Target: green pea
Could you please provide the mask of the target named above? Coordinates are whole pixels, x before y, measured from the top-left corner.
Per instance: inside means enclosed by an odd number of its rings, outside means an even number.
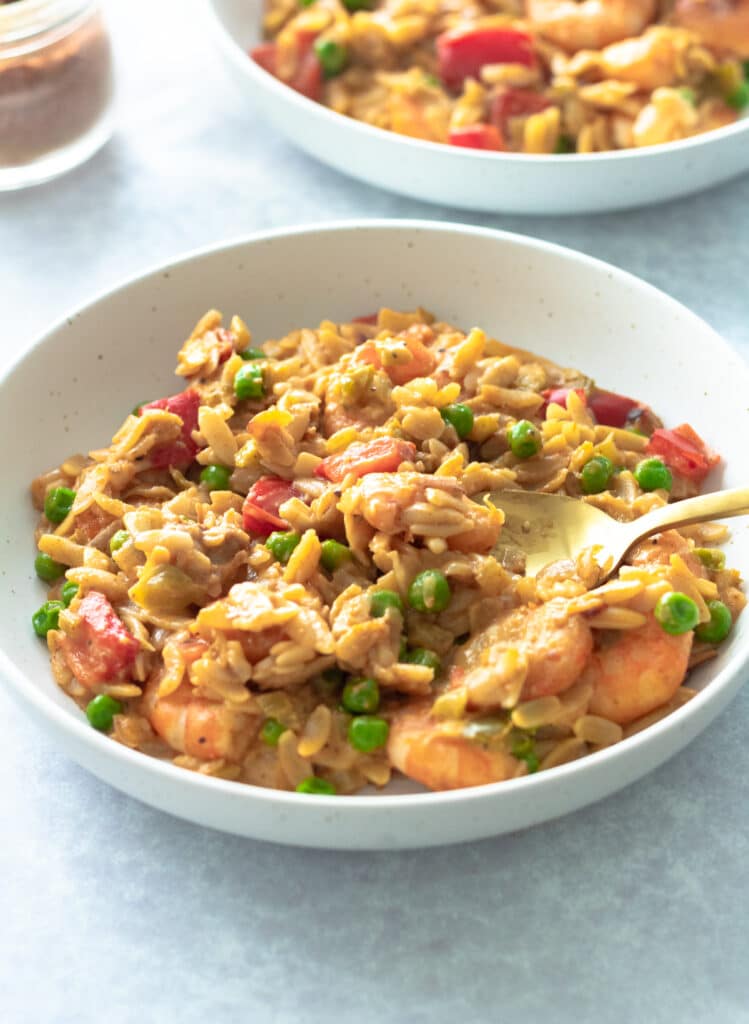
[[[238,353],[243,360],[246,361],[268,358],[264,352],[260,349],[250,347]],[[315,0],[308,0],[305,4],[303,0],[299,0],[301,6],[308,6]]]
[[[700,560],[705,567],[713,571],[722,571],[725,567],[726,557],[724,552],[720,550],[711,548],[695,548],[694,553]]]
[[[376,618],[383,617],[389,608],[393,608],[402,615],[404,614],[404,607],[402,599],[396,592],[385,589],[375,590],[370,596],[370,610],[372,617]]]
[[[400,659],[407,663],[422,665],[432,669],[435,678],[440,674],[441,668],[441,660],[435,652],[424,648],[416,648],[406,652],[405,656]]]
[[[554,150],[554,154],[561,155],[568,154],[576,152],[576,143],[573,137],[565,134],[559,134]]]
[[[142,407],[147,403],[142,402],[137,405],[133,407],[131,411],[131,415],[138,417],[142,414]]]
[[[654,614],[664,631],[672,635],[680,635],[688,632],[696,627],[699,622],[699,610],[694,600],[683,593],[671,591],[661,596],[654,609]]]
[[[472,409],[465,404],[458,403],[454,404],[449,404],[440,410],[440,414],[445,423],[452,425],[458,436],[461,440],[467,436],[472,430],[474,423],[474,415]]]
[[[66,487],[54,487],[47,493],[44,504],[44,511],[45,515],[50,522],[58,524],[63,522],[70,512],[75,498],[75,491]]]
[[[730,94],[725,97],[725,102],[735,110],[740,111],[744,109],[749,103],[749,84],[745,81],[737,86]]]
[[[114,715],[122,713],[123,707],[120,702],[108,695],[101,694],[95,697],[89,702],[86,708],[86,715],[90,724],[99,731],[107,732],[112,729]]]
[[[591,458],[583,467],[580,473],[580,481],[583,492],[587,494],[596,494],[606,490],[614,470],[614,466],[610,459],[600,454]]]
[[[348,738],[352,747],[362,753],[370,753],[381,748],[386,744],[389,733],[389,725],[384,719],[371,715],[361,715],[351,720],[348,730]]]
[[[525,459],[535,456],[540,451],[542,444],[541,434],[536,426],[528,420],[520,420],[507,430],[507,441],[514,456],[519,459]]]
[[[451,591],[450,586],[444,574],[437,570],[425,570],[416,576],[409,587],[408,600],[411,607],[418,611],[424,612],[437,613],[444,611],[449,605],[451,597]]]
[[[57,629],[59,624],[59,612],[65,607],[62,601],[47,601],[32,615],[32,623],[34,630],[39,637],[45,638],[48,632],[53,629]]]
[[[309,776],[296,786],[296,792],[304,794],[321,795],[336,795],[336,790],[334,784],[316,776]]]
[[[695,90],[689,87],[681,87],[676,90],[690,105],[695,106],[697,105],[697,99]]]
[[[695,635],[700,640],[712,644],[719,644],[728,636],[733,624],[731,613],[728,607],[721,600],[712,600],[707,602],[707,606],[710,613],[710,618],[708,622],[697,625],[695,629]]]
[[[286,729],[284,725],[275,718],[269,717],[264,722],[260,731],[260,737],[263,743],[269,746],[277,746],[281,736]]]
[[[68,607],[80,589],[78,584],[68,579],[63,585],[61,589],[61,599],[65,607]]]
[[[110,538],[109,545],[110,553],[114,553],[122,548],[131,539],[127,530],[119,530]]]
[[[341,699],[341,704],[346,711],[352,714],[373,713],[378,710],[380,702],[380,692],[376,680],[372,678],[359,678],[348,682],[344,687]]]
[[[343,0],[344,5],[349,12],[355,12],[359,10],[371,10],[375,5],[375,0]]]
[[[200,481],[206,485],[210,491],[224,491],[229,489],[229,483],[232,473],[231,469],[222,465],[216,464],[212,464],[204,467],[200,474]]]
[[[323,74],[326,79],[335,77],[343,71],[347,63],[348,57],[346,49],[339,43],[329,39],[316,39],[314,49],[320,62]]]
[[[673,482],[671,471],[659,458],[649,458],[638,463],[634,470],[634,476],[641,489],[648,492],[659,489],[670,490]]]
[[[61,577],[65,573],[67,566],[57,562],[48,555],[40,552],[35,559],[34,566],[38,577],[45,582],[52,583]]]
[[[518,733],[513,736],[511,744],[511,752],[514,757],[525,762],[529,774],[538,771],[540,764],[539,759],[535,750],[535,742],[533,737],[526,733]]]
[[[329,539],[322,542],[321,549],[320,562],[325,570],[333,572],[347,562],[352,558],[352,552],[348,546],[335,540]]]
[[[234,379],[234,388],[236,396],[240,400],[261,398],[265,393],[262,368],[252,363],[239,368]]]
[[[300,535],[294,532],[277,532],[270,533],[270,535],[265,543],[265,547],[269,550],[276,560],[283,564],[287,563],[291,555],[299,543],[301,539]]]

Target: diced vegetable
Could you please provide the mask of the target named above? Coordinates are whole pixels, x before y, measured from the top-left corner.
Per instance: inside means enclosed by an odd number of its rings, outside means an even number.
[[[654,610],[654,614],[664,631],[672,635],[680,635],[688,632],[697,626],[700,617],[697,605],[693,599],[683,593],[675,591],[670,591],[659,598]]]
[[[286,728],[283,724],[273,717],[265,719],[260,731],[260,738],[262,742],[269,746],[277,746],[279,740]]]
[[[647,409],[643,404],[625,396],[601,389],[595,389],[588,397],[588,405],[599,424],[620,428],[626,428],[628,421],[633,421]]]
[[[78,592],[80,588],[78,584],[68,579],[63,585],[60,592],[61,599],[65,607],[68,607]]]
[[[434,674],[435,678],[440,674],[441,668],[441,660],[435,652],[424,648],[415,648],[407,651],[401,656],[400,661],[407,663],[421,665],[432,669]]]
[[[487,64],[513,63],[531,66],[535,63],[532,40],[528,32],[505,26],[459,28],[446,32],[437,37],[436,42],[439,75],[448,88],[456,90],[460,88],[467,77],[478,78],[482,67]]]
[[[695,548],[694,553],[700,560],[705,567],[713,571],[720,571],[724,570],[726,560],[725,553],[719,549],[711,548]]]
[[[451,589],[448,581],[444,574],[437,570],[425,570],[416,576],[409,587],[408,600],[411,607],[420,612],[438,613],[444,611],[449,605],[451,598]]]
[[[585,389],[581,388],[574,388],[560,387],[546,389],[541,393],[545,400],[545,404],[542,408],[541,413],[545,416],[548,406],[553,403],[567,409],[567,400],[571,391],[575,392],[584,404],[587,402]]]
[[[282,504],[294,496],[295,490],[292,482],[276,477],[267,476],[261,478],[253,484],[244,502],[242,512],[245,531],[264,537],[276,530],[282,530],[289,524],[279,516],[279,509]]]
[[[352,714],[373,713],[378,710],[380,702],[380,695],[379,686],[374,678],[359,678],[350,681],[344,687],[341,698],[341,704],[346,711]]]
[[[37,576],[45,582],[51,583],[60,578],[65,573],[67,566],[57,562],[48,555],[40,552],[35,559],[34,565]]]
[[[573,137],[565,134],[560,134],[555,145],[553,152],[557,155],[562,155],[571,154],[576,152],[576,143]]]
[[[119,530],[110,538],[109,545],[110,553],[114,553],[122,548],[129,540],[130,536],[127,530]]]
[[[395,472],[403,461],[414,461],[417,449],[413,443],[390,437],[383,437],[367,442],[350,444],[343,452],[325,458],[315,469],[315,474],[334,482],[341,482],[349,473],[359,477],[375,472]]]
[[[331,39],[317,39],[314,45],[314,49],[321,66],[323,75],[327,79],[335,77],[345,69],[348,59],[347,51],[343,45]]]
[[[335,795],[336,791],[335,786],[330,782],[315,776],[309,776],[296,786],[296,792],[304,794],[319,795]]]
[[[591,458],[583,467],[580,474],[580,481],[583,492],[587,494],[599,494],[607,488],[615,467],[609,458],[598,455]]]
[[[161,469],[170,467],[185,468],[192,462],[199,449],[192,437],[193,431],[197,430],[200,400],[197,390],[189,389],[182,393],[145,404],[141,408],[141,413],[151,409],[162,409],[179,417],[183,423],[181,435],[176,441],[158,446],[151,450],[148,457],[152,468]]]
[[[35,633],[41,638],[46,638],[48,631],[58,628],[59,613],[63,608],[65,604],[61,601],[47,601],[32,615],[32,623]]]
[[[370,753],[381,748],[386,744],[389,733],[389,725],[385,719],[371,715],[360,715],[351,720],[348,730],[348,738],[352,747],[361,753]]]
[[[709,449],[702,440],[687,423],[672,429],[656,429],[651,436],[646,449],[647,454],[661,457],[670,469],[699,484],[705,479],[711,468],[720,461],[720,457]]]
[[[370,597],[370,611],[373,618],[383,617],[389,608],[393,608],[403,616],[404,610],[403,602],[401,598],[396,592],[385,589],[373,591]]]
[[[252,361],[252,360],[268,358],[264,352],[260,349],[251,347],[246,349],[245,349],[238,353],[244,361]]]
[[[351,549],[346,545],[333,539],[329,539],[322,542],[321,547],[320,562],[326,571],[333,572],[351,559],[352,555]]]
[[[320,101],[322,94],[322,70],[319,59],[312,49],[315,35],[307,33],[298,33],[298,56],[295,70],[289,79],[281,79],[294,90],[313,100]],[[251,58],[265,70],[277,78],[278,58],[276,43],[263,43],[249,51]]]
[[[525,459],[535,456],[540,451],[542,444],[541,434],[536,426],[528,420],[520,420],[507,429],[507,438],[511,451],[516,458]]]
[[[107,732],[112,729],[114,716],[123,712],[123,706],[119,701],[107,694],[100,694],[93,698],[86,707],[86,715],[90,724],[99,731]]]
[[[732,627],[732,617],[729,609],[721,600],[712,600],[707,602],[707,606],[710,613],[710,621],[698,624],[695,629],[695,635],[701,641],[713,644],[721,643],[728,635]]]
[[[262,368],[251,362],[240,367],[234,378],[234,390],[237,398],[241,400],[255,399],[260,398],[264,395],[265,391]]]
[[[354,317],[350,322],[370,325],[375,326],[378,322],[378,314],[376,313]]]
[[[672,473],[660,458],[649,458],[639,462],[632,473],[642,490],[648,492],[660,489],[671,490],[673,482]]]
[[[56,487],[49,490],[45,498],[44,507],[44,512],[47,519],[51,522],[57,524],[62,523],[67,517],[71,510],[75,497],[75,491],[66,487]]]
[[[491,151],[504,151],[506,146],[502,135],[496,126],[488,124],[476,124],[462,127],[450,128],[448,135],[448,142],[454,146]]]
[[[512,118],[531,115],[548,108],[551,104],[550,100],[530,89],[506,88],[497,92],[492,99],[490,109],[490,120],[505,139],[510,133],[509,123]]]
[[[228,490],[232,471],[231,469],[225,466],[217,464],[212,464],[204,467],[200,474],[200,479],[211,491],[216,490]]]
[[[285,565],[298,545],[301,539],[300,535],[292,531],[286,532],[272,532],[265,543],[266,547],[277,561]]]
[[[749,84],[745,81],[739,84],[734,90],[725,97],[725,101],[729,106],[738,111],[742,111],[749,103]]]
[[[86,686],[111,680],[121,675],[132,665],[141,645],[119,619],[107,598],[101,592],[89,591],[78,606],[79,622],[73,633],[64,635],[62,642],[63,653],[69,667],[77,679]]]

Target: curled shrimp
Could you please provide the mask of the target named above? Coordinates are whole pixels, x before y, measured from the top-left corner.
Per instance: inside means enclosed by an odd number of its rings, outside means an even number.
[[[749,58],[749,0],[676,0],[671,17],[674,24],[696,34],[704,45],[720,52],[735,55],[743,59]]]
[[[355,486],[344,493],[339,507],[345,514],[361,516],[376,531],[390,535],[404,534],[422,538],[437,537],[444,539],[449,549],[465,552],[489,551],[497,542],[503,520],[502,512],[492,507],[480,505],[467,496],[459,480],[452,477],[439,477],[413,472],[369,473]]]
[[[165,697],[159,697],[159,673],[149,681],[143,696],[143,709],[154,731],[174,750],[206,761],[221,759],[236,763],[242,760],[254,735],[253,720],[247,713],[236,711],[223,704],[195,697],[190,683],[182,683],[177,690]]]
[[[391,763],[405,775],[434,790],[444,790],[468,787],[503,781],[525,773],[525,768],[504,745],[493,746],[481,744],[465,734],[463,724],[454,720],[441,720],[431,714],[431,701],[422,701],[395,712],[391,718],[387,752]]]
[[[650,616],[647,622],[639,628],[620,632],[612,641],[607,636],[605,645],[593,653],[581,678],[593,686],[589,712],[620,724],[625,725],[657,709],[671,700],[686,676],[693,638],[692,632],[674,636],[665,632],[654,617]]]
[[[503,704],[506,696],[524,701],[558,694],[571,687],[584,670],[593,648],[592,630],[580,615],[569,615],[566,601],[558,597],[538,607],[526,606],[512,612],[474,636],[461,650],[455,660],[455,668],[465,672],[463,683],[466,687],[471,705],[489,707]],[[520,658],[507,659],[508,651],[516,651]]]
[[[649,91],[678,83],[683,79],[685,61],[690,51],[695,45],[695,38],[683,30],[662,26],[653,26],[634,38],[627,38],[604,47],[598,52],[580,51],[567,63],[566,72],[572,75],[584,75],[601,79],[612,79],[633,84],[640,89]]]
[[[582,49],[599,49],[620,40],[639,35],[656,15],[656,0],[583,0],[579,3],[574,0],[526,0],[526,12],[539,34],[566,51],[572,53]]]

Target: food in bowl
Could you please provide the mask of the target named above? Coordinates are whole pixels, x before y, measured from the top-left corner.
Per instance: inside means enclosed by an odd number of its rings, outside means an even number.
[[[251,784],[306,793],[344,794],[389,782],[393,769],[437,791],[503,781],[559,765],[621,740],[680,706],[693,692],[684,685],[691,667],[713,656],[745,604],[740,579],[717,548],[726,530],[715,523],[664,533],[635,547],[614,579],[601,585],[592,552],[547,566],[535,579],[524,576],[521,553],[502,544],[502,505],[481,497],[508,488],[559,491],[596,505],[618,519],[632,519],[659,505],[695,493],[718,458],[687,424],[667,430],[644,403],[598,388],[587,376],[473,331],[465,332],[426,313],[382,309],[376,315],[297,330],[255,348],[245,323],[235,316],[227,329],[217,311],[206,313],[179,352],[177,373],[188,381],[186,391],[137,405],[106,448],[71,457],[33,482],[31,494],[39,511],[37,573],[49,586],[48,599],[33,616],[33,627],[48,646],[56,682],[84,709],[92,726],[134,749],[171,758],[183,768]]]
[[[538,154],[588,153],[654,145],[687,138],[734,122],[749,102],[749,84],[745,61],[749,56],[749,3],[745,0],[678,0],[664,5],[648,0],[511,0],[488,4],[390,0],[267,0],[264,21],[265,41],[249,53],[259,65],[298,92],[342,114],[406,136],[473,149]]]

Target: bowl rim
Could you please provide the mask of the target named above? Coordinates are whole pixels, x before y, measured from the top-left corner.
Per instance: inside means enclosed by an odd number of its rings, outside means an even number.
[[[654,160],[669,153],[681,154],[687,157],[694,151],[737,135],[749,134],[749,113],[742,115],[733,123],[680,140],[645,147],[614,150],[585,154],[532,154],[486,151],[413,138],[348,117],[297,92],[262,68],[244,51],[224,25],[216,9],[215,0],[202,0],[211,28],[224,51],[241,72],[248,75],[258,87],[275,93],[279,98],[297,106],[301,113],[327,121],[333,129],[350,130],[366,139],[400,145],[413,152],[421,151],[438,159],[457,159],[465,157],[487,163],[539,166],[595,166],[607,163],[626,164],[636,161]]]
[[[262,230],[191,250],[174,258],[154,264],[103,289],[56,320],[0,372],[0,397],[18,368],[52,340],[61,330],[72,327],[77,317],[123,293],[190,263],[260,244],[308,235],[377,231],[447,233],[491,239],[509,245],[556,256],[655,296],[663,305],[708,333],[733,372],[744,374],[749,385],[749,368],[739,354],[706,321],[663,291],[631,273],[599,259],[559,244],[511,232],[440,220],[381,218],[317,222],[297,227]],[[749,659],[749,638],[745,650],[736,652],[710,682],[687,703],[654,724],[612,746],[541,773],[475,787],[445,791],[408,794],[340,795],[335,800],[336,814],[364,812],[384,814],[397,810],[482,802],[503,793],[526,792],[531,799],[535,791],[616,762],[656,746],[665,734],[686,728],[688,723],[702,715],[703,708],[714,703]],[[301,807],[330,809],[330,797],[269,789],[189,772],[168,761],[127,748],[98,732],[73,713],[74,703],[58,705],[33,684],[0,648],[0,675],[9,681],[20,704],[29,706],[94,755],[106,755],[126,769],[169,783],[181,782],[206,794],[221,793],[233,799],[256,801],[295,810]]]

